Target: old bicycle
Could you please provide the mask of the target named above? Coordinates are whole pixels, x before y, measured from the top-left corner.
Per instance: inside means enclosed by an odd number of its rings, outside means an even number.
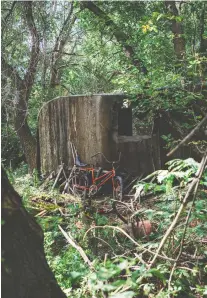
[[[64,193],[70,193],[84,199],[89,195],[90,198],[99,193],[103,186],[110,180],[112,184],[113,197],[117,200],[122,200],[123,194],[123,185],[122,178],[116,175],[115,163],[116,164],[120,162],[120,153],[119,156],[119,160],[115,161],[110,161],[106,158],[104,154],[100,152],[92,156],[92,158],[98,155],[102,155],[107,163],[109,163],[112,165],[110,170],[96,169],[98,168],[81,163],[77,154],[75,159],[75,163],[72,169],[64,189]]]

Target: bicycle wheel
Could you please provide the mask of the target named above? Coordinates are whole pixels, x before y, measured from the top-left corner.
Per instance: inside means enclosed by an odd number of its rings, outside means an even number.
[[[74,174],[71,178],[69,182],[69,188],[72,189],[73,193],[73,195],[82,198],[80,199],[85,199],[87,194],[88,186],[88,178],[85,174],[79,173],[78,174]]]
[[[123,195],[123,185],[122,178],[118,176],[117,176],[115,177],[114,178],[113,194],[113,195],[116,200],[122,201]]]

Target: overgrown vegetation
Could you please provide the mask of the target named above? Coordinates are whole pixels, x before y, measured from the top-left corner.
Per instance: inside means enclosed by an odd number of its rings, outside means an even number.
[[[37,180],[36,175],[27,175],[25,184],[25,175],[20,172],[9,175],[19,193],[23,196],[24,202],[33,215],[38,215],[37,219],[44,231],[45,239],[45,250],[48,262],[54,273],[58,282],[68,297],[179,297],[204,297],[207,293],[205,282],[207,275],[206,261],[207,257],[206,245],[207,225],[207,203],[206,199],[207,185],[207,169],[204,173],[200,182],[199,189],[187,228],[181,256],[171,277],[174,262],[178,254],[182,240],[185,221],[192,202],[188,204],[171,235],[166,242],[155,267],[150,268],[149,266],[162,238],[176,214],[188,188],[200,165],[191,158],[186,160],[172,160],[167,163],[168,169],[157,171],[138,182],[135,186],[136,203],[139,200],[138,207],[133,214],[128,214],[128,217],[135,216],[141,220],[150,220],[153,225],[153,231],[147,238],[143,237],[139,239],[129,238],[120,230],[115,229],[118,227],[123,229],[123,223],[113,214],[100,214],[97,200],[93,201],[94,211],[93,217],[88,218],[86,222],[81,211],[81,203],[71,201],[68,206],[69,213],[74,214],[79,209],[79,215],[68,217],[62,217],[57,206],[53,201],[56,196],[56,203],[61,196],[57,190],[51,191],[51,186],[46,190],[41,190],[41,183]],[[73,240],[81,246],[93,264],[91,268],[85,263],[77,250],[67,243],[57,226],[59,225],[70,234]],[[46,210],[45,214],[40,212]]]
[[[171,126],[170,131],[161,133],[167,136],[171,133],[171,141],[181,139],[199,122],[206,110],[206,3],[202,1],[196,1],[177,3],[173,1],[129,2],[124,1],[74,2],[57,1],[53,3],[48,1],[36,2],[30,1],[28,5],[21,1],[15,2],[2,1],[2,96],[3,100],[2,117],[2,154],[4,165],[15,167],[25,158],[32,169],[36,166],[32,160],[35,155],[35,144],[38,112],[44,102],[48,101],[55,97],[76,94],[107,93],[126,93],[133,108],[135,132],[143,133],[151,131],[154,119],[158,117],[167,117],[167,121]],[[194,141],[203,141],[205,135],[200,132],[201,136]],[[28,153],[26,149],[28,142],[33,144]],[[199,153],[194,143],[193,148]],[[31,38],[32,48],[28,42]],[[26,85],[28,92],[24,92]],[[24,156],[21,149],[24,148]]]
[[[202,171],[202,177],[197,177],[199,163],[206,150],[206,124],[185,145],[189,149],[188,160],[175,159],[168,161],[164,168],[149,175],[136,183],[132,197],[116,205],[118,211],[128,222],[127,229],[116,212],[105,214],[106,209],[113,201],[105,197],[103,201],[94,200],[91,215],[83,214],[80,200],[60,194],[58,189],[52,189],[53,182],[48,183],[45,188],[37,170],[38,113],[44,103],[56,97],[77,94],[110,93],[125,93],[128,99],[125,103],[133,108],[134,133],[143,134],[157,134],[161,139],[160,149],[164,156],[207,116],[207,86],[206,82],[207,64],[207,44],[206,1],[21,1],[2,1],[2,78],[2,162],[7,169],[7,176],[20,194],[27,209],[37,219],[44,231],[44,243],[47,260],[55,275],[59,284],[68,297],[109,297],[113,298],[138,297],[205,297],[207,293],[206,283],[207,277],[207,237],[207,171],[205,167]],[[149,221],[153,228],[149,234],[135,239],[132,229],[134,223]],[[93,265],[85,263],[77,249],[67,243],[58,226],[62,227],[83,250]],[[60,212],[67,197],[67,217],[62,216]],[[180,214],[172,230],[167,234],[180,209]],[[197,186],[190,193],[192,182]]]

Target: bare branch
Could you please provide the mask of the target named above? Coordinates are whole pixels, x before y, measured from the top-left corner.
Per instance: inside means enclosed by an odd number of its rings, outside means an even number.
[[[58,226],[64,237],[65,237],[69,244],[70,244],[78,251],[85,262],[86,263],[88,264],[90,268],[93,268],[92,262],[89,259],[81,247],[75,243],[71,236],[71,234],[69,237],[68,233],[65,232],[59,224]]]
[[[14,9],[14,7],[17,2],[18,1],[14,1],[12,4],[11,8],[7,10],[9,10],[9,11],[7,15],[6,15],[4,19],[2,19],[2,23],[4,23],[4,26],[6,26],[7,21],[10,16],[12,13]],[[5,27],[3,27],[2,32],[3,35],[3,32],[5,28]]]
[[[60,59],[63,54],[63,51],[66,44],[70,35],[72,26],[75,22],[77,18],[75,15],[74,15],[72,19],[71,18],[73,11],[73,5],[71,2],[71,7],[68,14],[67,18],[65,20],[58,36],[56,39],[55,45],[52,54],[51,71],[50,86],[53,87],[58,83],[58,74],[59,76],[57,65],[58,60]],[[69,54],[72,55],[72,53]]]
[[[192,137],[200,128],[207,120],[207,113],[205,116],[198,124],[184,139],[172,150],[166,155],[169,156],[171,155],[176,151],[188,141],[192,138]]]

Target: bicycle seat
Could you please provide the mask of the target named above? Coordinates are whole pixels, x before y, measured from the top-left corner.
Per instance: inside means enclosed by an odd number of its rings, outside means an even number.
[[[83,167],[87,166],[88,164],[83,163],[81,162],[79,157],[77,156],[76,155],[75,164],[76,166]]]

